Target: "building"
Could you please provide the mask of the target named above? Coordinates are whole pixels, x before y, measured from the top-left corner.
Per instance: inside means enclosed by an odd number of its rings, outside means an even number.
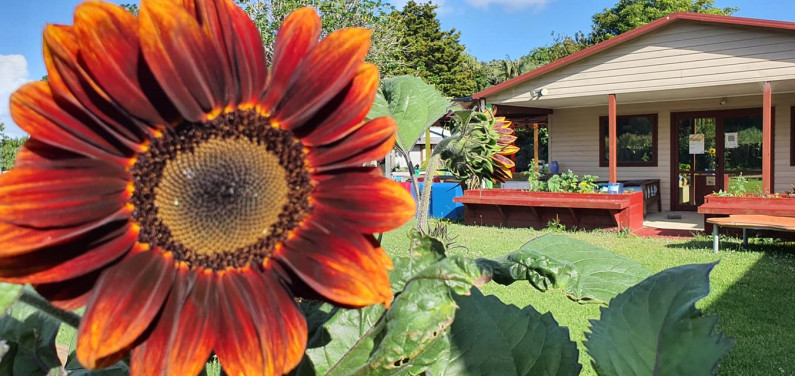
[[[549,160],[557,160],[562,170],[570,169],[579,175],[592,174],[611,180],[660,179],[663,210],[695,210],[705,194],[728,188],[725,181],[742,175],[767,193],[792,190],[795,179],[795,148],[793,144],[795,108],[795,23],[691,13],[675,13],[473,95],[482,104],[492,104],[531,116],[544,116],[549,130]]]

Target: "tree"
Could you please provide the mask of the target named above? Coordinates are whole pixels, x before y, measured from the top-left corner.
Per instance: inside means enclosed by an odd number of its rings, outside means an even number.
[[[137,16],[139,11],[138,6],[137,4],[132,4],[122,3],[124,4],[120,4],[120,6]]]
[[[567,56],[586,48],[593,44],[580,30],[572,36],[557,34],[553,32],[552,34],[554,42],[551,45],[539,47],[532,49],[529,54],[519,59],[523,62],[525,67],[527,67],[531,70]]]
[[[5,171],[9,170],[13,167],[16,156],[21,147],[27,139],[27,137],[17,138],[10,138],[4,133],[5,127],[4,123],[0,122],[0,171]]]
[[[322,19],[322,36],[328,35],[331,31],[347,27],[363,27],[373,30],[373,40],[367,60],[377,65],[382,72],[392,70],[399,64],[396,60],[396,48],[399,43],[400,34],[390,15],[395,9],[390,5],[379,0],[348,0],[344,1],[332,0],[236,0],[239,4],[250,16],[260,31],[268,59],[272,60],[273,45],[277,31],[283,20],[294,10],[306,6],[315,7]]]
[[[621,0],[612,8],[606,8],[600,13],[595,14],[592,19],[593,23],[592,31],[589,37],[590,43],[596,43],[606,40],[660,18],[679,11],[724,15],[731,15],[739,9],[735,7],[718,8],[714,6],[714,0]]]
[[[436,6],[430,3],[420,4],[410,0],[402,10],[393,14],[393,18],[399,21],[401,37],[397,54],[402,65],[386,73],[391,75],[408,74],[420,77],[428,83],[432,84],[445,95],[451,97],[462,97],[470,95],[477,90],[476,72],[471,69],[467,69],[465,47],[460,42],[460,33],[454,29],[443,31],[435,13]]]

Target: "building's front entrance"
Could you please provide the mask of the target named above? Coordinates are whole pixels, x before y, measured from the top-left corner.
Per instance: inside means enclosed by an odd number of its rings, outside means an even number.
[[[722,190],[736,193],[761,191],[762,157],[762,108],[749,109],[671,113],[672,154],[671,163],[672,189],[671,196],[672,210],[696,210],[699,205],[703,204],[705,195]],[[726,181],[735,181],[727,186]]]

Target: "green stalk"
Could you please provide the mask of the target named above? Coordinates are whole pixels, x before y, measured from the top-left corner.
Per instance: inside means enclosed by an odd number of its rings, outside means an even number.
[[[416,198],[419,198],[420,196],[419,186],[414,173],[414,169],[411,163],[410,157],[408,153],[403,150],[398,146],[397,150],[399,150],[402,155],[407,163],[410,180]],[[416,214],[419,215],[419,213]]]
[[[20,301],[41,311],[76,329],[79,327],[81,319],[80,316],[72,312],[65,311],[55,307],[48,301],[39,295],[33,290],[29,288],[24,288],[20,297]]]
[[[425,177],[425,183],[419,203],[418,222],[418,230],[423,233],[428,234],[430,230],[428,223],[430,199],[432,191],[431,188],[436,171],[440,165],[441,161],[441,154],[434,154],[429,160],[426,168]]]

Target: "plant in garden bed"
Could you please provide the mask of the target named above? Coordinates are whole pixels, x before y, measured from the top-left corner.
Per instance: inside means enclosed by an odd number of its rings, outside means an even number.
[[[596,183],[598,176],[584,174],[581,181],[578,175],[574,174],[570,169],[566,172],[561,174],[554,174],[545,181],[539,181],[540,175],[538,172],[531,173],[529,179],[530,187],[530,191],[562,192],[577,193],[594,193],[598,192],[598,186]],[[535,163],[531,163],[532,168]]]
[[[688,266],[651,276],[643,267],[617,254],[560,236],[543,236],[502,257],[484,260],[446,254],[452,240],[424,225],[408,234],[409,256],[389,259],[372,234],[395,229],[411,217],[415,209],[408,192],[362,163],[382,158],[396,142],[405,150],[437,116],[445,100],[410,77],[385,81],[375,107],[390,114],[364,121],[373,102],[378,80],[376,67],[363,62],[370,32],[359,29],[338,30],[319,41],[320,19],[307,7],[288,15],[275,40],[273,65],[268,75],[258,34],[250,19],[231,0],[174,2],[142,0],[139,18],[112,4],[91,2],[78,6],[74,26],[47,26],[44,41],[50,81],[28,84],[12,95],[11,111],[16,122],[31,134],[13,170],[0,178],[0,280],[13,283],[0,285],[0,335],[10,348],[0,362],[0,371],[13,374],[93,374],[82,367],[109,373],[199,375],[213,352],[226,373],[240,375],[366,375],[399,374],[470,375],[578,374],[577,347],[550,314],[508,305],[476,289],[491,280],[504,285],[526,280],[537,291],[558,291],[577,302],[607,305],[586,346],[603,375],[625,374],[624,364],[636,370],[660,370],[687,374],[711,372],[732,342],[712,333],[716,318],[702,318],[693,304],[707,292],[709,265]],[[459,129],[429,164],[430,173],[446,154],[462,179],[504,179],[511,147],[506,122],[487,113],[460,113]],[[53,346],[59,320],[78,328],[75,351],[62,367]],[[68,311],[85,305],[83,317]],[[638,340],[644,344],[642,353],[634,354]]]

